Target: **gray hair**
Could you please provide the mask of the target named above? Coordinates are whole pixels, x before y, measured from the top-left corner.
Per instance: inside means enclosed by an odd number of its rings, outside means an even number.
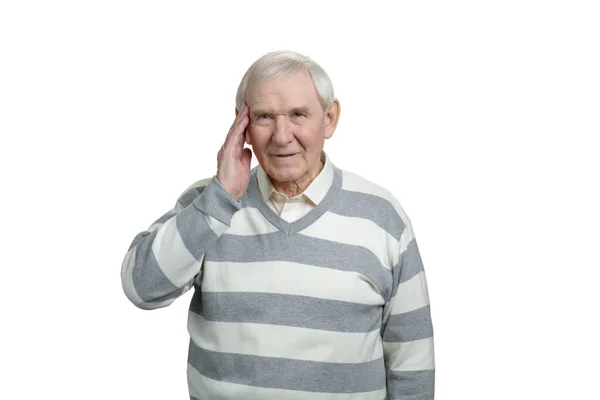
[[[334,99],[334,92],[332,83],[328,75],[322,67],[309,57],[295,52],[284,50],[279,50],[265,54],[253,63],[246,72],[241,81],[238,88],[236,98],[236,108],[240,111],[242,103],[246,100],[248,89],[254,86],[265,79],[285,74],[290,75],[304,68],[308,71],[312,78],[319,100],[325,111],[328,111]]]

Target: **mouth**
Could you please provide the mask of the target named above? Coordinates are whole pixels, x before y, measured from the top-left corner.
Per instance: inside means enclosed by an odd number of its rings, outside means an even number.
[[[276,154],[271,156],[273,156],[279,158],[288,158],[292,157],[298,153],[294,153],[292,154],[287,154],[278,155]]]

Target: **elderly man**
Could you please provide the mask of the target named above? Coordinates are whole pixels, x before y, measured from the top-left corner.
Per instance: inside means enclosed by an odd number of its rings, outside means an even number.
[[[425,274],[411,222],[394,196],[381,187],[334,165],[323,149],[324,141],[332,137],[341,113],[328,74],[310,58],[293,52],[282,51],[265,54],[252,65],[242,79],[237,94],[236,118],[219,152],[217,174],[192,185],[178,199],[174,207],[133,239],[122,266],[122,284],[128,299],[143,310],[165,307],[193,287],[187,327],[190,335],[187,371],[190,399],[313,399],[360,400],[401,399],[422,400],[434,398],[434,360],[433,333]],[[251,146],[259,165],[251,170],[252,151],[244,143]]]

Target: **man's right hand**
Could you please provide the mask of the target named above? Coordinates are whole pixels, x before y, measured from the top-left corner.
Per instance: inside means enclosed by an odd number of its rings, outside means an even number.
[[[252,155],[252,151],[248,148],[244,148],[246,129],[249,123],[249,108],[244,102],[231,127],[223,145],[220,150],[217,157],[218,164],[217,169],[217,178],[219,181],[232,197],[238,200],[246,193],[250,177],[250,167]]]

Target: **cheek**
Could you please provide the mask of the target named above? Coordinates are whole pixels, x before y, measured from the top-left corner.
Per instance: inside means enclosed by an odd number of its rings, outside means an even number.
[[[266,136],[264,131],[257,127],[253,126],[248,126],[246,134],[246,137],[250,144],[254,147],[262,147],[265,142],[267,136]]]
[[[256,134],[256,129],[254,126],[250,125],[248,125],[246,129],[246,136],[252,141],[254,141],[257,135]]]
[[[322,132],[318,126],[306,126],[299,130],[297,135],[297,139],[304,147],[311,148],[317,146],[319,146],[322,141],[324,136]]]

